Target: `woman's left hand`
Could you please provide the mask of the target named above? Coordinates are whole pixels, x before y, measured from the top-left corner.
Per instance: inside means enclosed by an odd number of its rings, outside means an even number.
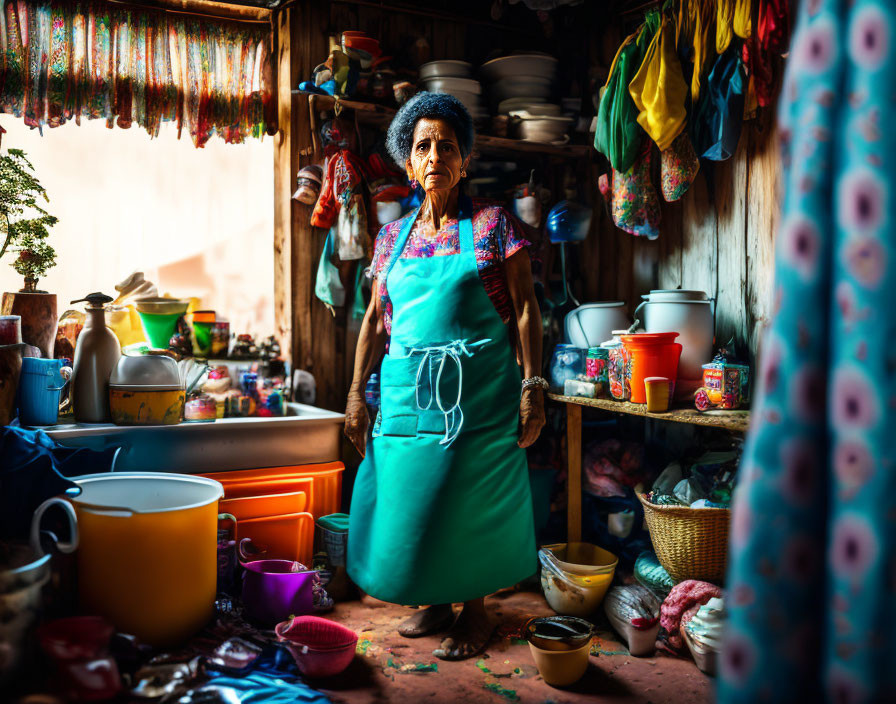
[[[542,388],[535,386],[529,386],[523,390],[520,402],[520,411],[521,431],[518,445],[522,448],[530,447],[538,438],[542,429],[546,423],[544,405],[544,393]]]

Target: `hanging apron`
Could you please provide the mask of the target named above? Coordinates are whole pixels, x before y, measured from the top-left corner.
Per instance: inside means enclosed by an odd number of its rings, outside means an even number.
[[[482,285],[476,261],[469,199],[462,196],[459,225],[460,251],[457,255],[400,258],[417,215],[409,219],[398,237],[384,276],[393,306],[391,342],[380,371],[381,404],[367,452],[353,486],[346,569],[360,589],[381,600],[408,605],[455,603],[482,597],[529,577],[537,570],[533,518],[526,455],[517,444],[521,376],[503,323]]]

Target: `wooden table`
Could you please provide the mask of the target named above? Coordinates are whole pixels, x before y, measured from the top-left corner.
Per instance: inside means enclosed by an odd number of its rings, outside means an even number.
[[[582,411],[584,406],[609,412],[633,415],[654,419],[718,428],[743,434],[749,428],[750,414],[748,410],[699,412],[696,408],[683,405],[662,413],[647,413],[646,405],[605,399],[575,397],[549,393],[547,399],[565,404],[567,415],[568,492],[568,542],[580,542],[582,533]]]

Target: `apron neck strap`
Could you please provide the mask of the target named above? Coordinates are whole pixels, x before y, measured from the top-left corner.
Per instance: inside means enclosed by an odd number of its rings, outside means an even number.
[[[475,248],[472,227],[472,200],[466,194],[460,194],[458,200],[459,235],[460,255],[472,256],[475,264]],[[420,206],[407,218],[396,240],[382,280],[385,281],[397,261],[400,257],[407,243],[410,233],[414,226],[420,213]]]

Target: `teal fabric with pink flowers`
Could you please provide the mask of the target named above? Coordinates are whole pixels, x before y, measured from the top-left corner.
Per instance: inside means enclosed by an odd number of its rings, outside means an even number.
[[[896,238],[896,131],[891,124],[896,107],[896,4],[872,0],[808,0],[800,6],[778,113],[782,140],[782,212],[776,240],[775,316],[762,344],[759,393],[733,508],[728,581],[729,633],[720,664],[719,703],[766,702],[833,702],[845,704],[896,701],[896,653],[892,641],[893,604],[896,597]]]

